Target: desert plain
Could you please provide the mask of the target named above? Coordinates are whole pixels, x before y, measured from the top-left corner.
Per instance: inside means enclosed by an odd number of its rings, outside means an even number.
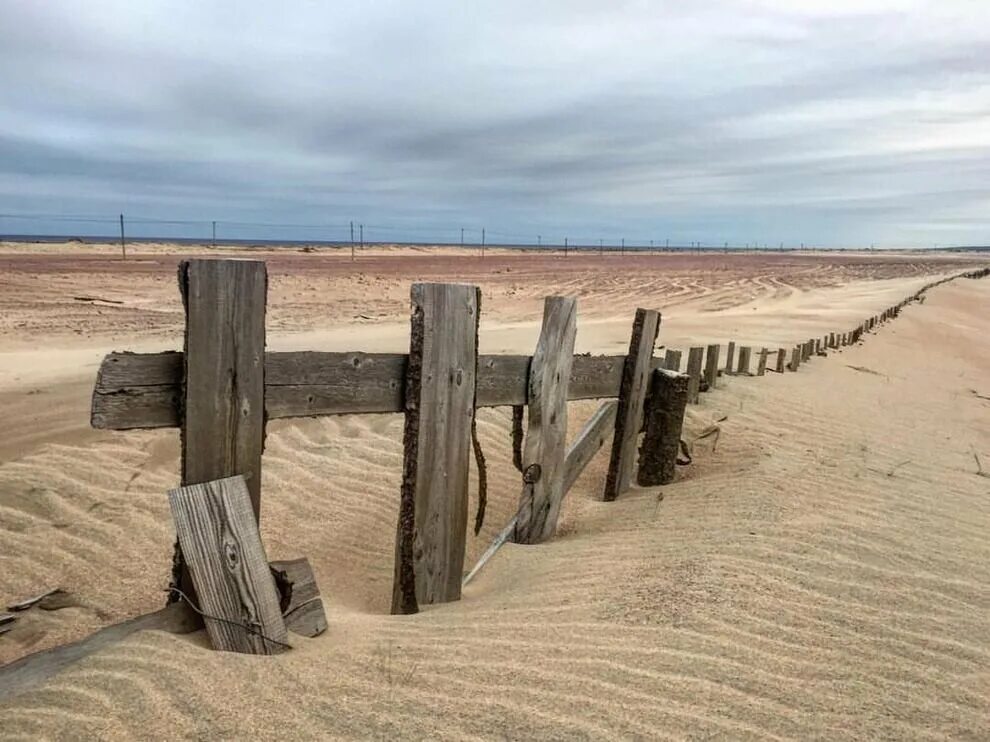
[[[139,632],[18,693],[0,692],[0,738],[693,739],[985,739],[990,737],[990,336],[990,280],[959,279],[936,287],[862,341],[782,375],[726,378],[687,413],[687,439],[717,423],[720,435],[693,442],[693,460],[670,486],[629,491],[613,504],[600,502],[608,455],[598,454],[569,493],[556,539],[538,546],[506,545],[456,603],[428,607],[416,616],[388,616],[402,454],[402,416],[374,415],[272,421],[268,426],[262,484],[261,530],[269,559],[308,557],[323,593],[329,630],[315,639],[292,636],[293,650],[272,658],[212,652],[204,633]],[[27,611],[0,639],[0,665],[71,641],[164,604],[174,535],[165,492],[178,483],[179,440],[175,430],[108,432],[89,428],[89,403],[98,363],[108,351],[181,349],[183,313],[175,278],[178,261],[191,256],[264,259],[269,269],[268,349],[407,351],[410,284],[421,280],[473,283],[482,287],[481,353],[531,353],[539,332],[543,296],[561,294],[578,298],[577,352],[624,354],[636,306],[662,311],[658,350],[728,342],[776,349],[831,332],[844,332],[934,280],[990,264],[986,255],[921,252],[544,253],[400,247],[368,248],[351,261],[349,252],[131,245],[125,262],[114,245],[4,243],[0,248],[0,594],[4,605],[59,586],[73,596],[68,608]],[[511,462],[510,409],[481,409],[477,423],[490,474],[486,527],[468,537],[467,565],[473,563],[516,509],[521,481]],[[568,405],[572,435],[597,408],[586,400]]]

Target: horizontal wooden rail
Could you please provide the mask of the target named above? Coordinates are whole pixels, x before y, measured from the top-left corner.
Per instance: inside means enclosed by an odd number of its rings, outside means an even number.
[[[267,419],[348,414],[402,412],[407,355],[351,352],[302,352],[266,352],[265,369],[265,403]],[[179,427],[184,356],[180,351],[149,354],[113,353],[105,357],[99,370],[92,400],[91,423],[94,428],[113,430]],[[529,355],[483,355],[478,358],[477,407],[526,405]],[[603,356],[575,355],[568,390],[568,400],[615,398],[618,394],[625,355]]]

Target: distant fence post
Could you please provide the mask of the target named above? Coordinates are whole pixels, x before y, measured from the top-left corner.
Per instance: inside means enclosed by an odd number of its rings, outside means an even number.
[[[653,372],[644,418],[645,432],[640,450],[637,483],[645,487],[662,485],[673,481],[688,396],[688,376],[658,369]]]
[[[690,348],[689,352],[687,365],[688,387],[688,395],[690,403],[697,404],[699,400],[699,396],[704,348],[700,346]]]
[[[717,385],[718,369],[720,350],[720,344],[707,345],[704,376],[709,390],[715,389]]]
[[[667,349],[664,356],[663,367],[671,371],[679,372],[681,361],[681,350]]]
[[[792,348],[791,357],[789,365],[789,371],[796,372],[800,366],[802,354],[802,345],[797,345]]]
[[[739,350],[739,356],[738,365],[736,371],[737,375],[749,375],[750,362],[751,358],[751,347],[747,346],[742,346]]]
[[[729,341],[727,345],[726,361],[724,369],[724,373],[727,375],[732,375],[735,352],[735,341]]]
[[[765,347],[760,350],[758,365],[756,375],[759,376],[764,376],[766,372],[768,353],[769,355],[769,350]]]
[[[547,297],[545,303],[541,334],[530,366],[528,384],[528,426],[523,454],[523,487],[513,539],[515,543],[532,544],[545,540],[554,534],[564,491],[566,460],[567,400],[573,357],[573,349],[576,332],[576,299],[562,297]]]
[[[476,383],[478,326],[480,310],[480,290],[475,286],[450,284],[414,284],[411,289],[412,312],[409,354],[405,378],[405,423],[403,439],[403,474],[397,531],[392,613],[415,614],[421,605],[453,601],[460,599],[467,523],[469,463]]]
[[[784,373],[785,369],[786,351],[783,347],[777,350],[776,369],[776,373]]]
[[[644,405],[652,371],[653,350],[659,330],[660,316],[658,312],[641,308],[636,310],[628,354],[624,364],[618,399],[618,407],[609,467],[603,495],[604,501],[612,501],[629,488],[635,464],[636,444],[642,425]]]

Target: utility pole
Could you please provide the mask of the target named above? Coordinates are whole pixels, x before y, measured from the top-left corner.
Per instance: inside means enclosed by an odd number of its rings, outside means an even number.
[[[216,220],[212,221],[212,247],[215,248],[216,246]]]
[[[354,232],[354,228],[353,221],[350,221],[350,239],[351,253],[351,257],[352,263],[355,259],[355,253]]]
[[[363,252],[364,243],[363,240],[363,224],[361,224],[360,226],[359,224],[360,234],[360,246]]]
[[[623,237],[621,240],[621,244],[620,253],[624,255],[625,239]]]
[[[120,215],[120,239],[122,254],[122,259],[126,261],[126,246],[125,242],[124,221],[124,217],[122,213]]]
[[[538,247],[541,247],[541,235],[538,235]]]
[[[669,250],[669,244],[670,242],[668,237],[665,241],[665,249]]]
[[[564,244],[564,256],[566,259],[568,252],[568,239],[569,238],[565,237]]]
[[[603,258],[604,252],[603,243],[603,239],[600,238],[600,256],[602,256]]]
[[[464,228],[460,228],[460,246],[463,250],[464,244]]]
[[[485,243],[486,233],[485,228],[482,229],[481,250],[481,257],[484,258],[485,252]]]

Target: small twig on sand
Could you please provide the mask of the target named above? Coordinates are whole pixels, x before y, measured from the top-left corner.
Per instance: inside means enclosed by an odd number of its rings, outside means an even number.
[[[886,378],[886,375],[873,370],[866,367],[847,364],[846,365],[850,368],[856,371],[873,375],[880,376]]]
[[[113,300],[100,297],[86,296],[76,296],[72,298],[77,301],[94,303],[96,302],[114,304],[124,304],[124,302],[120,300]]]
[[[977,465],[977,470],[976,475],[983,477],[990,478],[990,473],[984,471],[980,460],[978,456],[974,450],[973,455]]]
[[[910,459],[899,463],[892,467],[887,473],[887,477],[892,477],[899,468],[911,462]]]

